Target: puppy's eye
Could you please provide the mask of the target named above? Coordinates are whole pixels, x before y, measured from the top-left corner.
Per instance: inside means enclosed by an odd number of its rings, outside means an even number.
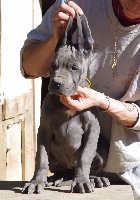
[[[75,65],[74,65],[69,68],[73,71],[79,70],[77,69],[79,68]]]

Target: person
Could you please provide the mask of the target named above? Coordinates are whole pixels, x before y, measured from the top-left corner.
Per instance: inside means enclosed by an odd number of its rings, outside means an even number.
[[[21,70],[24,77],[31,78],[43,77],[48,76],[51,63],[55,53],[55,48],[59,39],[65,30],[70,16],[76,17],[75,11],[77,11],[80,15],[85,14],[88,20],[94,42],[92,60],[89,67],[88,78],[92,83],[91,88],[83,88],[79,86],[76,94],[72,96],[61,96],[60,101],[71,109],[76,111],[80,111],[94,106],[97,107],[97,115],[101,129],[101,133],[108,143],[109,151],[107,162],[104,168],[104,171],[118,174],[120,177],[132,186],[134,193],[134,198],[140,200],[140,115],[140,0],[91,0],[76,0],[72,1],[64,0],[57,0],[46,13],[42,20],[41,24],[37,27],[29,32],[21,51],[22,62],[21,65]]]

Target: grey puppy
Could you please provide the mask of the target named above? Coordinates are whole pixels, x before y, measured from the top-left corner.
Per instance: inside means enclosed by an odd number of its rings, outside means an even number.
[[[93,46],[93,41],[87,20],[84,14],[80,16],[77,13],[77,19],[70,18],[68,25],[64,34],[58,43],[54,59],[51,67],[50,74],[49,93],[46,97],[42,108],[40,124],[37,141],[37,150],[35,174],[32,180],[26,184],[23,190],[29,193],[35,192],[40,193],[48,182],[47,177],[49,170],[57,174],[63,173],[63,178],[67,177],[69,180],[71,173],[74,177],[71,186],[71,192],[78,192],[82,193],[87,192],[92,192],[94,187],[89,177],[91,166],[98,171],[103,167],[103,160],[96,151],[97,149],[97,145],[100,132],[100,128],[94,108],[78,112],[72,111],[61,103],[59,99],[60,95],[70,96],[76,93],[78,85],[83,87],[88,85],[86,80],[90,58]],[[73,32],[78,28],[78,40],[77,44],[72,44],[72,38]]]

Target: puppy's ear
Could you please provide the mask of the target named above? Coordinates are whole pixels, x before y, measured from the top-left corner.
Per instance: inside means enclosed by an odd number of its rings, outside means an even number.
[[[69,19],[66,29],[61,38],[60,38],[56,47],[56,51],[61,47],[62,47],[67,44],[71,44],[72,42],[72,36],[75,31],[77,28],[77,24],[76,19],[75,19],[71,16],[70,15]]]
[[[89,55],[92,52],[93,48],[93,44],[94,42],[92,37],[90,28],[88,24],[88,22],[85,15],[83,14],[79,16],[77,13],[77,21],[79,34],[78,38],[78,42],[79,50],[83,52],[85,55]]]

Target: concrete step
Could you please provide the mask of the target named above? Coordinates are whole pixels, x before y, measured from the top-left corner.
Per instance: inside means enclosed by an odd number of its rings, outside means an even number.
[[[95,188],[95,191],[92,193],[79,194],[75,193],[70,193],[70,187],[66,186],[62,187],[53,187],[45,188],[45,190],[41,193],[43,194],[22,194],[21,191],[25,183],[26,182],[12,181],[0,181],[0,200],[133,200],[133,193],[130,185],[112,185],[106,188]]]

